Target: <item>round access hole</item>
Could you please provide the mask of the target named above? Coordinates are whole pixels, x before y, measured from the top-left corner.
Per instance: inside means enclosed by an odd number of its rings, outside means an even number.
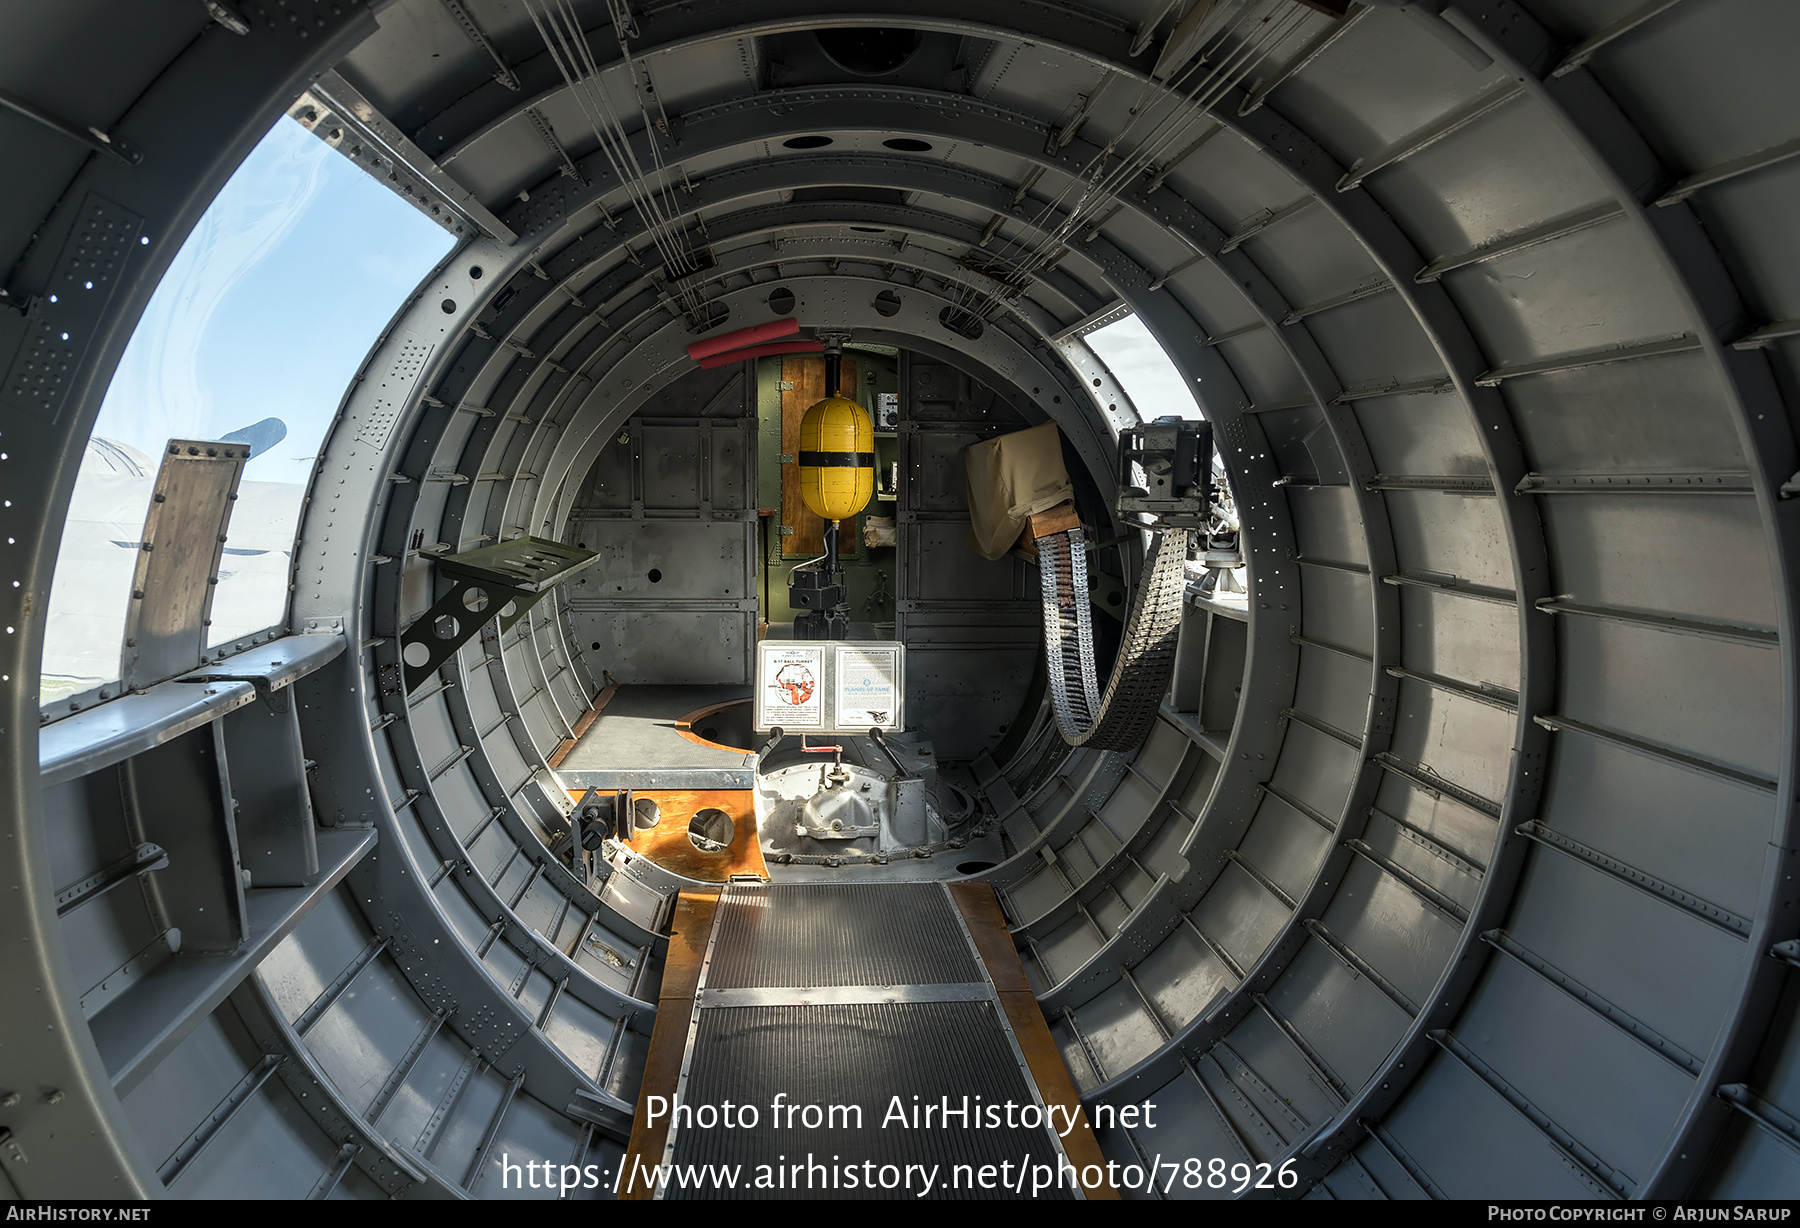
[[[889,319],[898,314],[903,305],[901,297],[893,289],[885,289],[876,295],[873,301],[873,305],[878,314]],[[873,380],[873,372],[870,379]]]
[[[646,575],[650,583],[660,583],[662,576],[661,570],[652,568]]]
[[[634,829],[641,831],[654,828],[660,820],[660,808],[656,802],[649,798],[640,797],[635,799],[633,806]]]
[[[701,852],[717,852],[728,848],[735,836],[735,827],[729,815],[722,810],[708,807],[695,813],[688,826],[688,835],[691,843]]]
[[[995,862],[976,860],[959,863],[957,867],[958,874],[973,875],[994,868]]]
[[[794,309],[796,298],[792,291],[784,287],[779,287],[769,293],[766,303],[774,314],[784,316],[790,314]]]

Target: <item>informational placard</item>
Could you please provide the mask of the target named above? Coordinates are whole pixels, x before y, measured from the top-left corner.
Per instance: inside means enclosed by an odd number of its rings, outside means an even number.
[[[900,645],[866,646],[840,643],[834,651],[834,687],[836,724],[842,728],[866,730],[870,728],[898,730],[901,695],[899,684]]]
[[[754,720],[758,732],[778,728],[797,734],[866,734],[872,727],[894,732],[904,728],[904,645],[890,641],[806,641],[770,639],[758,643]]]
[[[825,731],[825,668],[826,648],[823,644],[808,642],[773,643],[765,641],[759,645],[757,680],[757,729],[779,728],[796,732]]]

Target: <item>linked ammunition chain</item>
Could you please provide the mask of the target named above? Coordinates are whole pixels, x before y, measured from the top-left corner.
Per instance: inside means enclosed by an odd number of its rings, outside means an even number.
[[[1173,669],[1186,577],[1189,529],[1165,529],[1155,537],[1127,619],[1114,669],[1102,697],[1095,672],[1085,546],[1079,528],[1038,538],[1047,666],[1056,721],[1069,745],[1130,752],[1142,744],[1156,718]]]

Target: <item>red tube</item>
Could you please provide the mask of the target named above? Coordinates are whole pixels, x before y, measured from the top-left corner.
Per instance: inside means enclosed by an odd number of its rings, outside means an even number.
[[[748,359],[774,355],[797,353],[822,353],[822,343],[815,340],[794,340],[753,346],[715,354],[700,360],[699,367],[709,369]]]
[[[696,360],[725,351],[797,333],[800,327],[796,319],[790,317],[737,330],[715,337],[691,343],[686,347],[689,357]]]

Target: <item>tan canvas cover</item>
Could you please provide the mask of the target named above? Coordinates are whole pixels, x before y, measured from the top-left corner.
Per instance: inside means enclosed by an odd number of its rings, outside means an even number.
[[[1058,429],[1052,421],[1042,425],[969,446],[967,450],[968,498],[972,521],[971,546],[990,561],[1003,557],[1017,541],[1030,516],[1072,499],[1073,491],[1063,461]]]

